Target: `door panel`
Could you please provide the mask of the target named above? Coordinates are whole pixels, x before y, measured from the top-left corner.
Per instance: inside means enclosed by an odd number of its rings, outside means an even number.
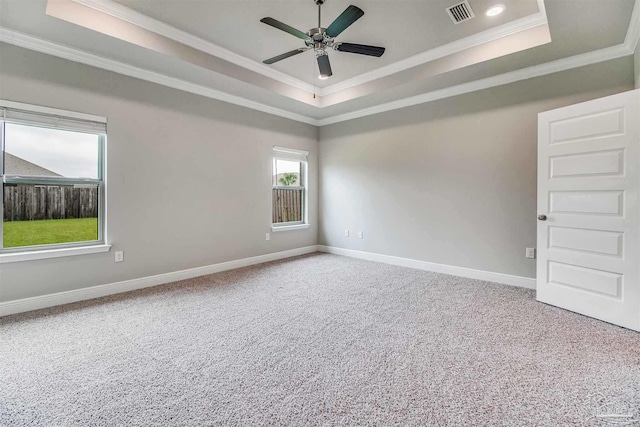
[[[573,142],[583,139],[588,139],[624,134],[624,108],[594,113],[587,113],[565,118],[559,118],[550,123],[550,144],[555,144]]]
[[[576,176],[610,176],[623,175],[624,157],[624,150],[618,149],[584,154],[557,156],[550,158],[550,178],[556,178]]]
[[[638,196],[640,187],[640,90],[624,93],[539,114],[538,169],[538,213],[546,215],[546,221],[538,221],[537,300],[632,329],[640,331],[640,213]]]
[[[587,252],[599,255],[607,255],[621,258],[623,254],[623,233],[563,227],[549,226],[548,249],[554,248],[580,252]]]
[[[562,191],[558,192],[552,190],[549,194],[549,213],[589,215],[602,215],[622,217],[624,210],[624,191]]]
[[[554,262],[549,262],[549,273],[548,282],[554,285],[567,286],[592,293],[598,293],[618,299],[620,298],[620,285],[622,281],[622,275],[599,270]]]

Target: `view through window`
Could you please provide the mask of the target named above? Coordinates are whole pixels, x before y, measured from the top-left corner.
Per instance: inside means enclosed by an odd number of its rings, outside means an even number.
[[[273,183],[272,196],[272,222],[274,226],[283,225],[293,225],[305,223],[306,213],[306,153],[293,150],[289,152],[276,150],[274,148],[273,168],[272,179]]]
[[[105,134],[40,126],[37,122],[40,117],[33,115],[35,124],[25,123],[1,122],[3,142],[2,163],[3,180],[2,213],[2,233],[1,250],[8,251],[35,247],[70,246],[82,244],[102,242],[103,204],[103,171],[102,164]]]

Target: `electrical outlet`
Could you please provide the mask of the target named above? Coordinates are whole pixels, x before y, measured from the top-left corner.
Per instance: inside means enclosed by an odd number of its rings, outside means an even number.
[[[363,239],[363,233],[362,231],[358,231],[357,233],[357,237],[360,239]]]
[[[265,238],[266,241],[269,241],[270,239],[270,233],[266,233]]]
[[[347,229],[344,230],[344,235],[345,237],[349,237],[349,230]]]
[[[115,262],[123,262],[124,260],[124,252],[122,251],[115,251]]]
[[[526,248],[526,255],[525,253],[526,258],[529,258],[534,259],[536,256],[536,252],[535,248]]]

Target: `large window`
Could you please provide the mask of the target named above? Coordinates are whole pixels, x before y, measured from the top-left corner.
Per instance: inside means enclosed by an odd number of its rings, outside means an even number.
[[[4,102],[12,107],[0,105],[0,170],[2,177],[0,252],[9,253],[104,244],[104,158],[106,134],[106,124],[99,118],[73,113],[71,117],[52,113],[58,110]]]
[[[272,185],[272,224],[274,231],[295,227],[301,227],[307,224],[307,152],[279,147],[274,147],[273,156]]]

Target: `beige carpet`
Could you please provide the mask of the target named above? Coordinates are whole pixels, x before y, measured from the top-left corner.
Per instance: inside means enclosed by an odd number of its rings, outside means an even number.
[[[0,426],[39,426],[380,425],[503,425],[516,426],[601,425],[640,425],[640,334],[536,302],[533,291],[331,255],[312,255],[231,271],[121,295],[3,318],[0,325]]]

